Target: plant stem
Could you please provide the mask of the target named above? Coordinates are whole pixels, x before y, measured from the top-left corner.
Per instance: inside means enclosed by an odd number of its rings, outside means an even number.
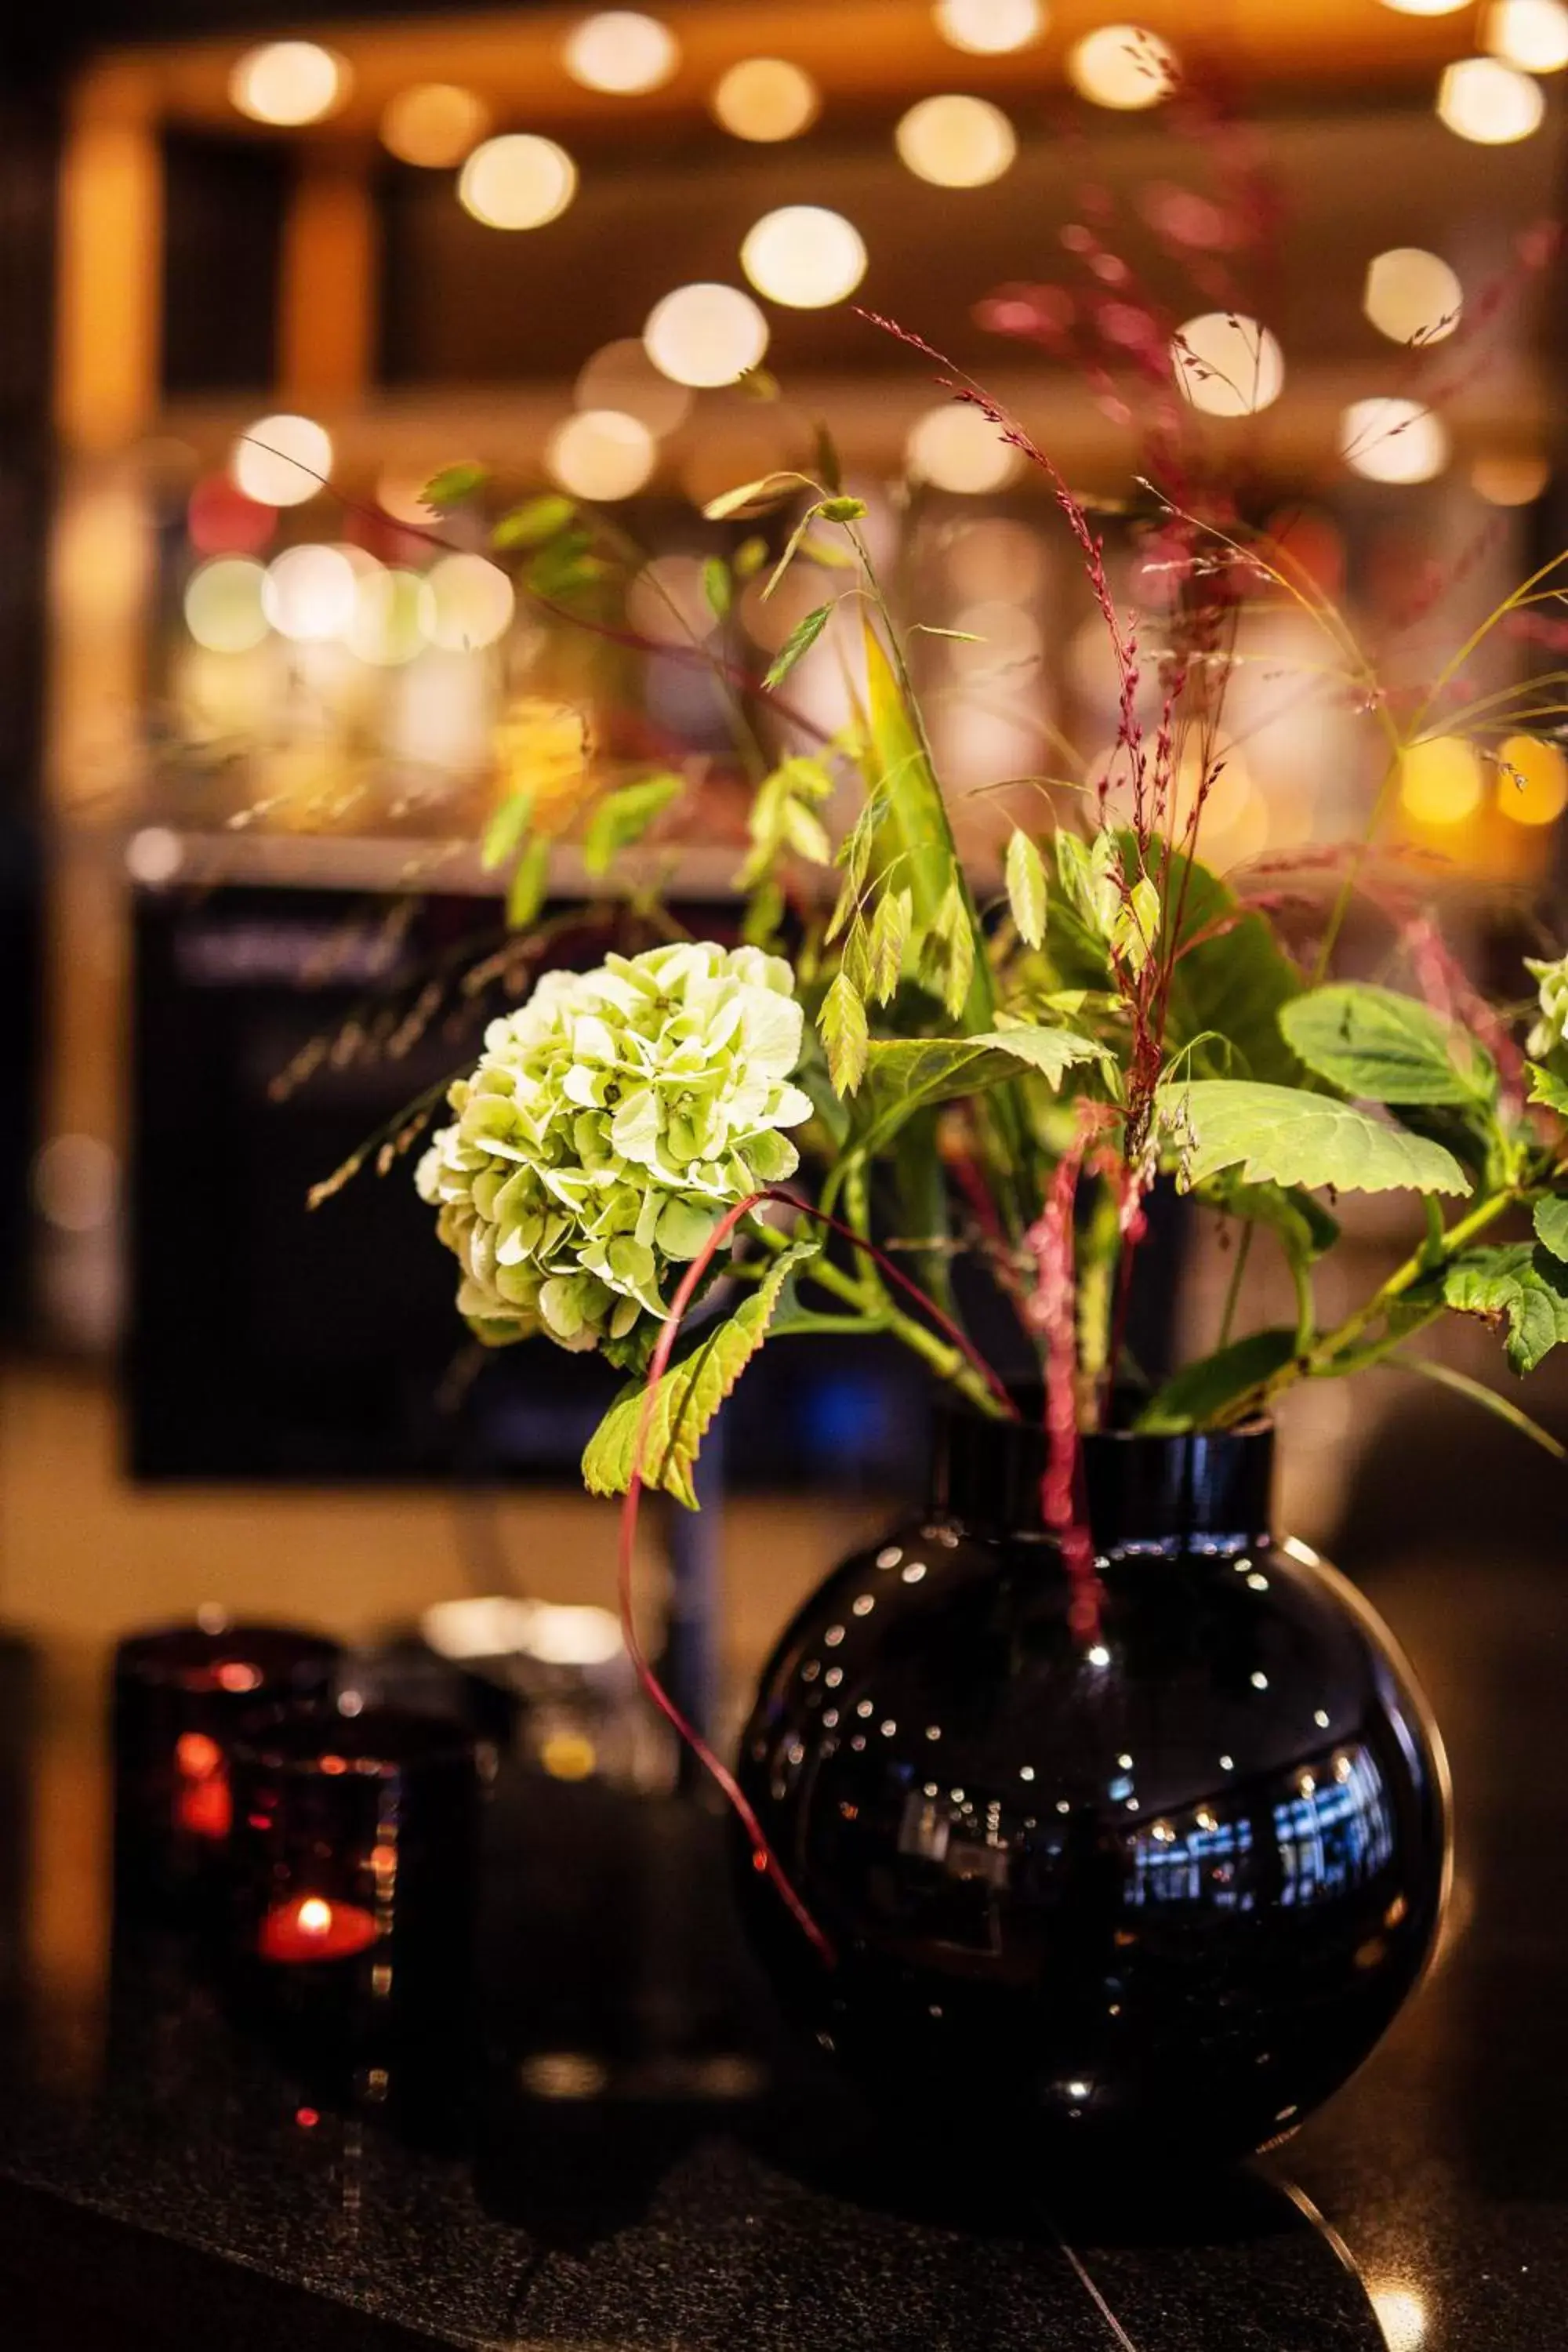
[[[1228,1344],[1256,1227],[1250,1221],[1243,1224],[1225,1301],[1216,1345],[1221,1349]]]
[[[1430,1234],[1366,1302],[1333,1329],[1310,1340],[1291,1360],[1234,1402],[1224,1417],[1227,1424],[1251,1417],[1300,1380],[1364,1368],[1379,1360],[1408,1334],[1388,1335],[1355,1354],[1355,1343],[1386,1316],[1389,1309],[1424,1277],[1452,1263],[1471,1241],[1508,1210],[1532,1197],[1527,1189],[1510,1187],[1486,1199],[1434,1241]]]

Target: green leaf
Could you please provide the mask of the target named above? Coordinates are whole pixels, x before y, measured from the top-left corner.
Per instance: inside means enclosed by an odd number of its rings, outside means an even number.
[[[1568,1262],[1568,1197],[1552,1196],[1537,1202],[1533,1209],[1533,1224],[1538,1240],[1553,1257]]]
[[[1253,1333],[1183,1369],[1165,1384],[1139,1415],[1134,1427],[1142,1433],[1169,1433],[1205,1425],[1289,1364],[1297,1351],[1297,1334],[1290,1328],[1271,1327]]]
[[[1530,1101],[1546,1106],[1560,1116],[1568,1117],[1568,1081],[1560,1078],[1544,1066],[1530,1061],[1526,1066],[1531,1076]]]
[[[531,817],[534,795],[532,788],[527,787],[510,794],[497,808],[489,819],[481,841],[480,855],[481,864],[487,871],[495,869],[505,864],[517,849],[528,829]]]
[[[875,1001],[885,1003],[893,997],[900,984],[910,933],[912,908],[910,895],[907,889],[886,889],[878,906],[869,929],[870,993]]]
[[[1020,827],[1016,827],[1009,841],[1005,861],[1005,881],[1013,921],[1022,940],[1031,949],[1040,949],[1046,936],[1047,891],[1044,864],[1035,841]]]
[[[1380,1121],[1351,1105],[1297,1088],[1238,1080],[1170,1081],[1159,1089],[1155,1103],[1162,1124],[1181,1139],[1182,1179],[1187,1190],[1227,1167],[1238,1167],[1247,1181],[1371,1192],[1392,1190],[1467,1193],[1471,1186],[1456,1159],[1444,1147]]]
[[[710,556],[702,564],[701,578],[704,595],[710,610],[718,620],[722,621],[728,617],[732,605],[732,591],[731,574],[721,557]]]
[[[659,1382],[639,1465],[646,1484],[669,1493],[689,1508],[698,1507],[692,1475],[700,1442],[722,1403],[765,1339],[788,1279],[823,1246],[814,1235],[795,1243],[773,1260],[758,1286],[730,1318],[717,1326],[682,1362],[667,1371]],[[630,1486],[646,1402],[646,1384],[637,1381],[620,1391],[589,1442],[581,1463],[584,1485],[595,1496],[624,1495]]]
[[[1568,1267],[1544,1249],[1524,1243],[1469,1251],[1447,1269],[1444,1286],[1445,1301],[1456,1311],[1507,1319],[1506,1354],[1512,1370],[1521,1375],[1534,1369],[1552,1348],[1568,1339]]]
[[[550,842],[542,835],[531,840],[523,851],[512,871],[507,895],[506,918],[509,928],[514,930],[524,929],[534,920],[543,904],[548,878]]]
[[[880,1150],[910,1114],[925,1107],[985,1091],[1030,1069],[1044,1077],[1053,1092],[1058,1090],[1068,1069],[1091,1060],[1110,1066],[1112,1058],[1104,1045],[1068,1030],[1020,1026],[955,1039],[893,1039],[871,1041],[868,1048],[865,1084],[857,1104],[859,1149],[870,1153]]]
[[[783,890],[775,881],[767,878],[753,891],[748,899],[742,919],[741,934],[743,943],[755,946],[768,946],[776,939],[784,922],[786,908]]]
[[[1489,1057],[1463,1030],[1441,1018],[1418,999],[1370,984],[1332,984],[1310,991],[1282,1006],[1279,1020],[1285,1037],[1309,1068],[1350,1096],[1394,1105],[1468,1105],[1495,1099],[1499,1076]]]
[[[976,936],[966,888],[955,872],[922,947],[921,971],[937,989],[951,1017],[956,1021],[963,1015],[973,974]]]
[[[499,520],[491,534],[491,545],[499,550],[538,548],[557,536],[572,523],[577,510],[572,499],[557,494],[541,495],[509,512]]]
[[[821,635],[831,615],[833,606],[825,604],[809,612],[792,632],[765,674],[763,683],[765,691],[777,687]]]
[[[583,852],[584,867],[594,875],[607,873],[617,854],[641,837],[662,810],[683,793],[686,780],[677,772],[666,772],[626,785],[608,794],[595,806],[585,833]]]
[[[742,581],[749,581],[760,571],[767,557],[767,541],[760,535],[752,535],[744,540],[735,552],[732,562],[733,577]]]
[[[777,470],[734,488],[706,503],[701,511],[708,520],[716,520],[767,511],[807,480],[802,474],[788,470]]]
[[[865,1073],[868,1049],[868,1032],[864,1002],[843,970],[832,982],[818,1016],[818,1027],[826,1052],[830,1075],[836,1090],[842,1097],[855,1093]]]
[[[1139,877],[1118,906],[1110,924],[1109,938],[1113,954],[1135,974],[1142,971],[1152,953],[1159,931],[1162,909],[1158,887],[1146,874]]]
[[[422,502],[435,508],[445,508],[460,502],[482,486],[488,478],[488,470],[483,465],[473,462],[460,462],[443,468],[428,480],[420,494]]]

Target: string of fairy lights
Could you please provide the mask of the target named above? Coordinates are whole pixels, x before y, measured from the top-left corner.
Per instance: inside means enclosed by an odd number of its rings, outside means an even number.
[[[516,618],[510,579],[479,551],[452,551],[417,572],[349,545],[298,544],[261,561],[276,516],[317,496],[334,462],[331,436],[314,418],[279,414],[257,420],[235,446],[225,483],[197,486],[189,534],[205,558],[187,583],[184,613],[195,645],[214,654],[246,653],[271,636],[302,648],[337,646],[372,668],[396,669],[428,651],[474,653],[505,639]],[[824,310],[853,298],[869,266],[866,241],[852,220],[823,205],[794,204],[763,215],[739,241],[737,282],[679,284],[655,303],[638,334],[605,346],[580,372],[572,409],[551,431],[542,454],[546,475],[566,493],[604,505],[637,497],[655,477],[662,442],[684,423],[695,394],[728,386],[763,362],[772,333],[765,305]],[[404,164],[453,173],[456,198],[477,223],[506,234],[542,230],[569,209],[579,190],[578,163],[557,141],[530,129],[497,127],[483,99],[454,83],[422,83],[395,94],[380,117],[381,142]],[[1531,136],[1545,112],[1540,77],[1568,68],[1568,0],[1493,0],[1479,17],[1479,51],[1443,71],[1434,98],[1438,119],[1461,138],[1493,146]],[[1217,310],[1187,320],[1171,341],[1176,383],[1194,409],[1219,419],[1259,415],[1280,399],[1288,370],[1279,340],[1261,320]],[[891,149],[904,169],[939,188],[977,190],[1003,178],[1017,159],[1018,133],[1007,111],[992,100],[955,89],[920,98],[892,126]],[[1413,397],[1377,394],[1349,403],[1338,420],[1338,452],[1349,470],[1378,484],[1417,485],[1444,474],[1454,456],[1445,418]],[[682,67],[676,32],[651,15],[616,9],[584,16],[563,33],[559,64],[576,84],[606,96],[638,96],[664,86]],[[291,127],[326,121],[347,102],[353,85],[348,61],[312,41],[271,42],[238,58],[229,82],[234,106],[255,121]],[[1371,326],[1395,345],[1423,349],[1452,335],[1465,313],[1466,287],[1447,258],[1415,247],[1381,251],[1367,267],[1361,306]],[[826,97],[804,65],[784,57],[740,57],[721,70],[705,99],[715,123],[736,140],[772,144],[805,135],[822,117]],[[904,449],[909,476],[954,498],[985,499],[1007,489],[1019,459],[975,409],[946,402],[915,418]],[[1075,43],[1065,58],[1068,82],[1085,102],[1128,113],[1159,107],[1172,94],[1181,61],[1150,29],[1127,22],[1100,26]],[[1469,745],[1447,737],[1417,749],[1401,782],[1404,806],[1417,825],[1458,825],[1480,807],[1488,779]],[[1038,42],[1049,26],[1045,0],[937,0],[933,20],[955,55],[1000,56]],[[1497,804],[1525,827],[1552,824],[1568,803],[1568,765],[1556,744],[1521,738],[1505,748],[1519,788]],[[1474,460],[1471,488],[1500,508],[1530,502],[1545,486],[1546,466],[1534,457],[1490,455]],[[700,593],[675,573],[696,558],[667,555],[650,625],[687,602],[702,622]],[[383,478],[376,499],[393,520],[427,522],[417,480]],[[1381,0],[1396,14],[1442,16],[1472,0]]]

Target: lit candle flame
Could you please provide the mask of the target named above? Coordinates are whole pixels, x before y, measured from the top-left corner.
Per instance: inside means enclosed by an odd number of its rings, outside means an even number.
[[[318,1937],[326,1935],[332,1926],[332,1913],[331,1905],[321,1898],[310,1897],[300,1902],[298,1916],[298,1927],[303,1934]]]

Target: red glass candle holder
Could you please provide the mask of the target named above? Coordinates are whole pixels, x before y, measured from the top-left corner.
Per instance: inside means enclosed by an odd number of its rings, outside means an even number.
[[[252,1723],[235,1743],[232,1769],[235,1822],[231,1843],[235,1990],[242,2010],[253,2019],[346,2052],[391,2047],[435,2029],[465,2004],[471,1964],[481,1783],[479,1749],[458,1724],[386,1706],[352,1713],[281,1714]]]
[[[229,1756],[238,1727],[260,1706],[325,1707],[342,1652],[326,1638],[289,1627],[232,1623],[216,1612],[204,1621],[129,1637],[116,1650],[112,1685],[116,1888],[120,1903],[133,1909],[146,1897],[158,1904],[215,1882],[228,1843],[233,1813]]]

